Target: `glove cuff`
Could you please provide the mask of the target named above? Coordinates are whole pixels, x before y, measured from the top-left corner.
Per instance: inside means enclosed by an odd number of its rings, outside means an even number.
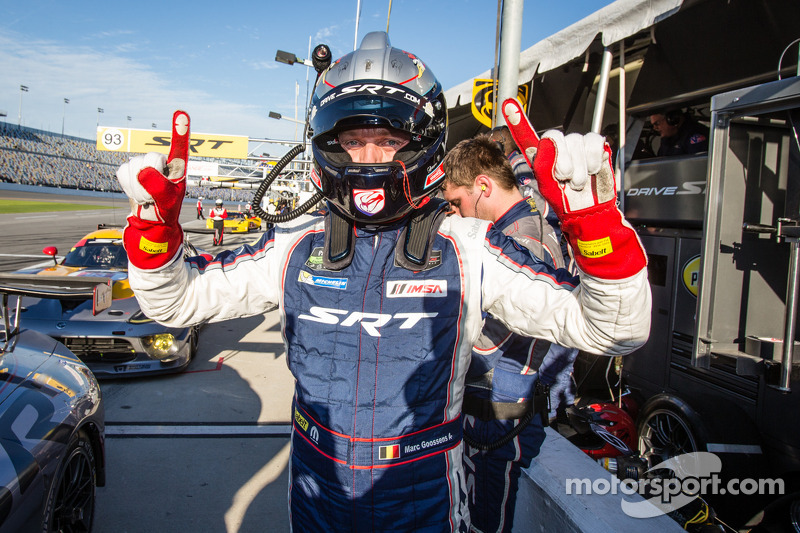
[[[567,237],[577,263],[580,269],[587,274],[602,279],[623,279],[634,275],[647,266],[647,258],[644,249],[635,231],[625,219],[613,200],[589,208],[561,215],[562,230]]]
[[[137,268],[145,270],[154,270],[159,269],[172,262],[182,251],[183,231],[180,225],[175,226],[144,220],[132,215],[127,218],[128,223],[123,234],[123,244],[128,256],[129,262]]]

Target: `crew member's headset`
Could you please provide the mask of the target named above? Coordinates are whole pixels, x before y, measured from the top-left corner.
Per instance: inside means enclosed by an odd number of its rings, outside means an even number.
[[[675,126],[679,125],[682,118],[684,114],[682,110],[678,109],[674,109],[666,112],[665,115],[665,120],[667,124],[671,126]]]
[[[667,124],[671,126],[678,126],[680,123],[684,113],[681,109],[672,109],[663,112],[665,118],[664,119]],[[645,157],[651,157],[655,156],[655,151],[652,146],[655,136],[656,138],[655,130],[650,129],[648,133],[642,149],[645,154]]]

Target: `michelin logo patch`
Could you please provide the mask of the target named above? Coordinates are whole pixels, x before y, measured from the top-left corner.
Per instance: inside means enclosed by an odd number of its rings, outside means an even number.
[[[336,289],[340,290],[344,290],[347,288],[348,278],[333,278],[314,275],[304,271],[300,271],[298,280],[299,282],[316,286]]]

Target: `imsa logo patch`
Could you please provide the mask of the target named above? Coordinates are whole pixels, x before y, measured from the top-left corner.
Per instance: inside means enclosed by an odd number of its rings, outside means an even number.
[[[387,283],[387,298],[414,297],[446,297],[447,293],[447,280],[425,280],[423,281],[391,281]]]

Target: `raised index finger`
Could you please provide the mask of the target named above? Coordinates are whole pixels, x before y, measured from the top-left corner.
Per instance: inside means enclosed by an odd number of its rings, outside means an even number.
[[[177,110],[173,115],[172,126],[171,146],[167,161],[168,165],[174,158],[182,159],[185,163],[188,159],[188,155],[190,142],[190,122],[189,115],[185,112],[181,110]]]
[[[510,132],[515,142],[525,156],[532,169],[532,155],[538,147],[539,142],[539,138],[529,121],[522,107],[517,100],[513,98],[509,98],[503,102],[501,110],[505,119]]]

